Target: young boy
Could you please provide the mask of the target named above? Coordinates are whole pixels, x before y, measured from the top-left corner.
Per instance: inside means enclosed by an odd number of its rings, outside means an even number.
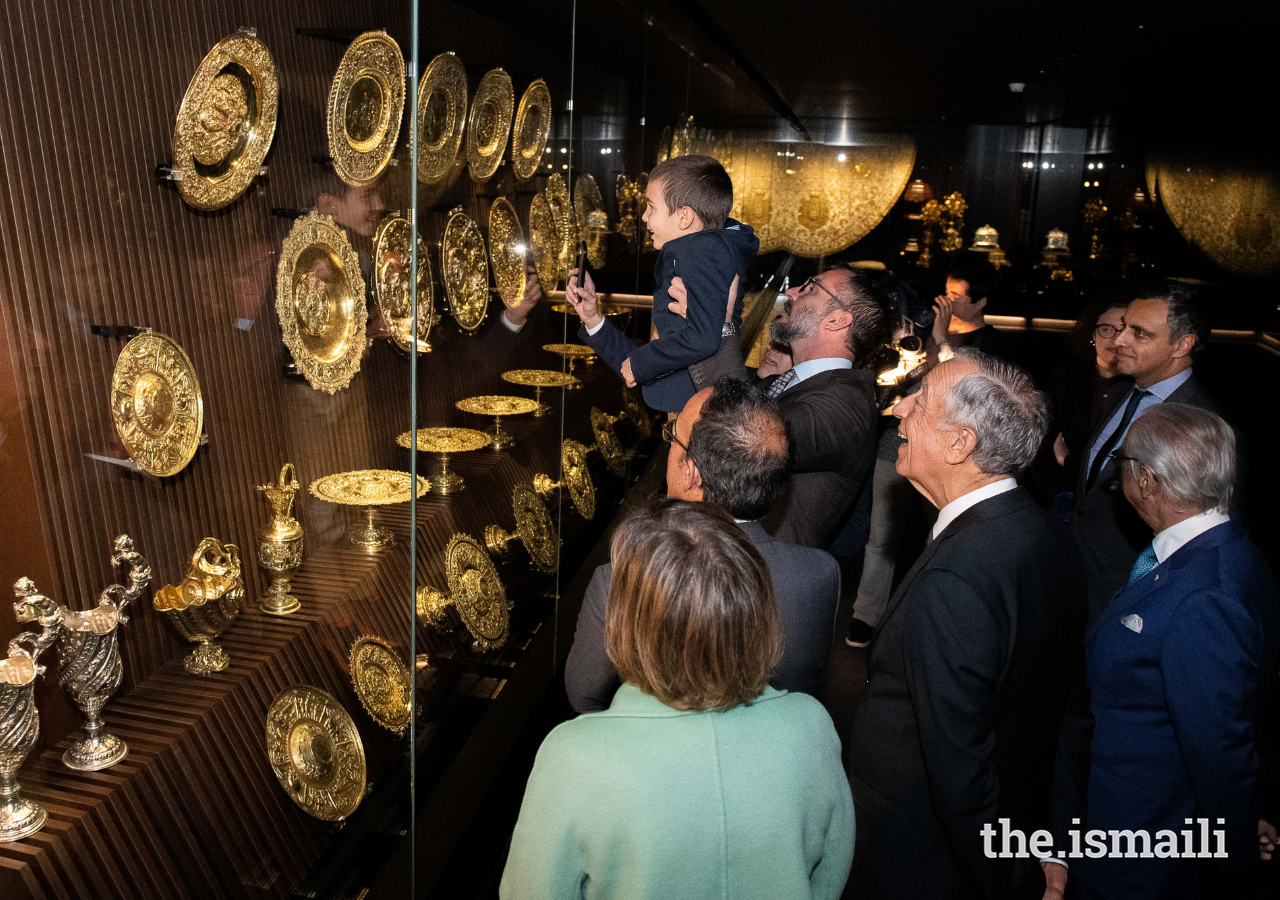
[[[631,386],[641,385],[645,402],[653,409],[678,413],[693,394],[725,375],[745,380],[746,374],[737,332],[741,319],[745,266],[760,246],[752,228],[727,217],[733,201],[732,183],[718,160],[704,156],[680,156],[659,164],[650,173],[642,218],[653,234],[653,244],[660,251],[654,268],[653,322],[657,338],[638,348],[598,311],[594,286],[589,274],[579,287],[577,269],[571,271],[565,294],[583,319],[578,335]],[[676,276],[682,278],[688,298],[684,315],[670,309],[669,287]],[[731,313],[725,307],[733,289]]]

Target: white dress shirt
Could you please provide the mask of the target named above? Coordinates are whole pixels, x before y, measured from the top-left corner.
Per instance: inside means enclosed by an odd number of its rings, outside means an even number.
[[[847,358],[840,357],[820,358],[809,360],[793,365],[795,376],[785,390],[793,388],[798,384],[808,378],[825,371],[843,369],[849,369],[853,368],[853,362]]]
[[[1153,540],[1153,546],[1158,564],[1162,563],[1183,546],[1205,532],[1229,521],[1229,516],[1219,509],[1214,508],[1192,516],[1167,528],[1156,534]]]
[[[1016,488],[1018,483],[1011,477],[1006,477],[978,488],[963,495],[941,507],[930,537],[935,539],[952,521],[969,508],[985,500]]]
[[[519,333],[524,326],[524,323],[518,326],[512,322],[507,316],[506,309],[500,315],[500,321],[506,329],[514,333]]]
[[[1146,388],[1147,395],[1140,399],[1130,425],[1143,415],[1146,410],[1167,400],[1170,395],[1180,387],[1191,377],[1192,369],[1188,367],[1177,374]],[[1094,459],[1098,451],[1118,427],[1123,418],[1124,411],[1128,400],[1119,404],[1089,450],[1085,463],[1085,473],[1091,472]],[[1126,435],[1121,435],[1115,446],[1120,447]]]

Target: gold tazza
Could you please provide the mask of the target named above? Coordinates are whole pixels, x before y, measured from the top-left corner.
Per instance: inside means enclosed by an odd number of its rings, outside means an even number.
[[[555,290],[563,274],[560,265],[560,240],[555,215],[545,195],[541,193],[533,198],[530,209],[529,222],[530,249],[534,265],[541,285],[545,291]]]
[[[116,430],[129,456],[145,472],[161,477],[177,474],[192,460],[199,445],[203,427],[203,401],[200,384],[191,360],[173,339],[156,331],[137,335],[128,342],[117,359],[111,386],[111,411]]]
[[[507,556],[509,543],[517,539],[523,544],[535,568],[543,572],[554,572],[558,564],[558,533],[545,504],[532,487],[524,483],[518,483],[513,486],[512,509],[517,526],[514,535],[497,525],[488,525],[485,530],[485,544],[490,552],[501,557]]]
[[[465,486],[464,478],[448,468],[448,454],[477,450],[489,445],[491,437],[483,432],[467,428],[437,427],[417,429],[416,438],[408,431],[397,437],[397,444],[408,449],[416,444],[417,451],[441,453],[441,470],[432,476],[430,491],[446,495],[462,490]]]
[[[535,402],[526,398],[500,395],[482,395],[457,401],[456,407],[462,411],[498,417],[512,415],[526,414],[534,411]]]
[[[403,734],[410,722],[412,710],[411,676],[407,665],[394,650],[390,643],[381,638],[367,635],[359,637],[352,645],[350,653],[350,671],[355,693],[370,716],[377,724],[397,734]]]
[[[560,481],[553,481],[549,476],[542,474],[535,475],[532,482],[534,490],[542,496],[547,496],[562,487],[567,490],[580,516],[588,521],[594,517],[596,506],[594,486],[589,472],[586,447],[577,441],[567,439],[562,442]]]
[[[276,129],[279,92],[276,65],[268,49],[252,29],[241,29],[216,44],[200,63],[183,99],[175,125],[172,165],[180,195],[187,204],[200,210],[215,210],[229,205],[245,191],[259,173]]]
[[[344,182],[353,186],[367,185],[377,179],[392,158],[399,135],[406,93],[404,60],[397,42],[383,31],[360,34],[346,50],[331,85],[327,119],[329,150],[335,171]]]
[[[489,276],[484,239],[476,223],[458,207],[452,211],[446,225],[441,245],[442,275],[451,312],[460,329],[468,333],[476,331],[487,314],[489,295]]]
[[[314,211],[297,220],[283,244],[277,272],[276,307],[285,344],[302,374],[313,388],[330,394],[347,387],[359,369],[366,342],[366,289],[356,254],[345,233],[329,216]]]
[[[501,648],[507,642],[509,626],[509,606],[503,585],[489,555],[477,540],[466,534],[455,534],[447,546],[445,556],[445,572],[451,596],[447,597],[438,590],[429,586],[419,589],[416,599],[417,617],[422,625],[444,633],[452,632],[454,626],[450,614],[451,608],[471,635],[476,649],[487,650]]]
[[[611,416],[593,406],[590,413],[592,428],[596,442],[590,449],[598,450],[613,473],[622,477],[626,471],[625,457],[613,427],[614,423],[620,420],[621,416]]]
[[[468,167],[472,180],[483,182],[492,177],[498,169],[506,148],[511,128],[514,104],[514,93],[511,78],[502,68],[496,68],[486,73],[478,86],[471,105],[466,135]]]
[[[535,387],[535,402],[539,407],[532,413],[536,417],[542,417],[549,414],[551,408],[540,400],[543,388],[563,387],[570,390],[581,386],[579,381],[575,376],[555,370],[521,369],[502,373],[502,379],[510,383]]]
[[[542,162],[551,127],[552,111],[550,92],[544,80],[538,79],[530,84],[522,96],[514,119],[512,135],[512,167],[517,179],[526,180],[533,176]]]
[[[593,176],[589,174],[583,174],[577,179],[573,196],[575,215],[578,232],[581,238],[587,242],[590,266],[597,269],[605,267],[607,256],[607,236],[610,230],[608,215],[605,209],[600,189]]]
[[[265,727],[268,760],[281,786],[295,803],[311,816],[324,821],[342,821],[355,811],[364,797],[367,771],[364,749],[358,730],[347,711],[328,693],[307,685],[298,685],[286,689],[276,696],[267,713]]]
[[[548,178],[545,196],[553,214],[558,238],[558,262],[560,274],[567,279],[570,270],[576,266],[578,247],[578,232],[576,215],[566,182],[560,174],[556,173]]]
[[[527,248],[524,235],[514,207],[506,197],[498,197],[492,205],[489,214],[489,249],[495,284],[500,297],[508,308],[517,308],[523,299],[526,283],[526,258]]]
[[[366,507],[400,503],[409,501],[412,481],[410,473],[391,470],[370,469],[352,471],[325,476],[312,482],[309,487],[310,492],[319,499],[338,504]],[[419,476],[417,480],[417,496],[421,496],[427,491],[427,480]]]
[[[435,56],[428,65],[420,81],[418,93],[418,181],[429,184],[443,180],[459,165],[462,154],[462,144],[467,116],[467,83],[465,67],[452,51]]]
[[[380,224],[374,238],[374,292],[383,324],[395,344],[404,351],[430,352],[428,339],[436,318],[434,302],[434,282],[425,242],[417,235],[417,296],[418,300],[416,341],[414,336],[412,298],[409,286],[411,279],[410,235],[413,230],[407,218],[399,214],[387,216]]]

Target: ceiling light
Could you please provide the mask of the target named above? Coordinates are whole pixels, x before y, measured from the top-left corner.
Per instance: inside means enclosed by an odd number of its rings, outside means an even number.
[[[1089,163],[1087,168],[1092,171],[1095,167],[1095,164],[1091,162],[1092,163]]]
[[[1025,83],[1019,82],[1013,82],[1009,84],[1009,88],[1011,92],[1016,93],[1021,93],[1025,88]]]
[[[1049,164],[1048,162],[1044,162],[1043,164],[1042,162],[1042,168],[1047,170],[1049,168]]]
[[[1104,163],[1100,162],[1096,164],[1098,169],[1102,169],[1103,168],[1103,164]]]
[[[837,162],[843,163],[847,161],[847,155],[844,153],[839,153],[837,156]]]

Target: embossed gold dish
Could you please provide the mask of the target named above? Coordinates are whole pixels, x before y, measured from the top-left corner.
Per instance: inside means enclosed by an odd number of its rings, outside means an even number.
[[[412,710],[411,676],[407,665],[394,650],[391,644],[381,638],[367,635],[356,639],[350,650],[350,671],[356,695],[372,719],[379,725],[399,735],[404,733],[410,722]]]
[[[562,442],[561,461],[561,481],[554,481],[546,474],[536,474],[532,481],[534,491],[543,496],[549,496],[557,490],[562,488],[566,489],[575,507],[582,518],[588,521],[594,517],[596,507],[595,492],[588,465],[588,449],[577,441],[567,439]]]
[[[544,417],[550,413],[551,408],[540,400],[543,388],[558,388],[575,389],[581,386],[577,377],[558,371],[535,369],[520,369],[502,373],[502,379],[510,383],[534,387],[536,408],[533,413],[533,417]]]
[[[494,175],[502,161],[510,133],[514,108],[514,92],[510,76],[500,67],[486,73],[479,83],[471,105],[466,133],[468,167],[472,180],[485,182]]]
[[[543,345],[542,349],[560,356],[568,361],[568,373],[573,374],[578,361],[582,360],[589,365],[594,363],[597,358],[595,351],[588,346],[580,344],[554,343]]]
[[[46,627],[41,633],[23,632],[9,642],[7,659],[0,659],[0,843],[18,841],[39,831],[47,823],[48,812],[37,803],[24,799],[16,775],[24,760],[35,744],[39,733],[39,717],[34,698],[35,679],[47,670],[39,664],[39,657],[56,639],[56,630]],[[22,643],[31,643],[31,650],[24,649]]]
[[[192,207],[208,211],[225,207],[239,197],[259,174],[275,133],[279,95],[276,65],[268,49],[252,29],[242,29],[216,43],[198,66],[181,104],[175,125],[172,167],[180,196]]]
[[[301,603],[290,591],[290,581],[301,565],[304,547],[304,533],[301,525],[291,514],[294,497],[300,487],[293,464],[286,462],[281,469],[277,482],[258,486],[272,506],[273,518],[258,529],[256,546],[259,566],[270,574],[271,585],[260,603],[260,609],[264,614],[280,616],[289,615],[300,609]]]
[[[602,315],[615,318],[628,315],[632,312],[632,308],[615,302],[601,300],[597,301],[597,310]],[[550,305],[553,312],[579,317],[579,313],[572,305],[567,303],[554,303]],[[624,327],[619,324],[619,328]]]
[[[610,469],[617,476],[625,475],[626,469],[625,455],[612,425],[623,417],[609,415],[593,406],[590,415],[595,442],[589,449],[599,451]]]
[[[562,271],[560,265],[560,240],[555,216],[545,194],[540,193],[532,199],[529,216],[529,243],[531,256],[541,285],[545,291],[555,290],[562,276],[567,270]]]
[[[410,235],[412,228],[406,217],[392,214],[381,222],[374,238],[374,292],[384,325],[388,330],[394,343],[402,350],[409,352],[416,348],[418,353],[430,352],[429,336],[436,319],[434,304],[434,284],[426,245],[419,234],[417,238],[417,280],[418,314],[416,342],[413,333],[412,295],[409,288],[412,264],[410,249]]]
[[[284,342],[298,368],[313,388],[331,394],[347,387],[359,369],[366,342],[366,290],[357,255],[344,232],[331,217],[313,211],[297,221],[283,243],[277,273],[276,307]]]
[[[483,395],[460,400],[455,405],[459,410],[475,414],[493,416],[495,420],[494,431],[486,433],[490,440],[490,446],[496,450],[506,449],[516,443],[515,438],[502,430],[502,417],[506,416],[532,413],[536,411],[537,405],[535,401],[520,397],[497,395]]]
[[[512,168],[518,180],[527,180],[533,176],[542,162],[551,127],[552,109],[550,92],[545,82],[540,78],[531,83],[522,95],[514,120],[512,132]]]
[[[457,617],[470,633],[476,648],[483,651],[502,647],[507,641],[509,625],[509,606],[503,585],[489,555],[477,540],[466,534],[454,534],[445,551],[445,571],[451,596],[447,597],[434,587],[425,586],[419,589],[416,598],[417,616],[421,624],[443,633],[454,631],[453,616]]]
[[[353,186],[367,185],[377,179],[392,158],[399,135],[405,100],[405,67],[402,53],[395,40],[383,31],[370,31],[359,35],[348,47],[334,76],[329,93],[327,121],[329,149],[335,171],[344,182]]]
[[[495,285],[500,296],[506,306],[513,309],[518,307],[523,298],[526,282],[526,255],[528,248],[514,207],[506,197],[498,197],[492,205],[489,214],[489,250]]]
[[[431,478],[430,491],[441,494],[450,494],[464,489],[465,483],[462,477],[448,468],[448,454],[473,451],[489,445],[491,437],[484,432],[466,428],[434,427],[418,429],[416,437],[416,450],[423,452],[439,453],[441,457],[441,471]],[[397,442],[401,447],[410,448],[414,442],[409,432],[397,436]]]
[[[468,104],[466,71],[457,56],[450,51],[436,55],[428,65],[419,83],[418,98],[418,181],[430,184],[442,181],[460,164]]]
[[[557,531],[545,504],[531,486],[518,482],[513,486],[512,507],[517,529],[514,534],[496,525],[487,525],[485,531],[485,543],[488,550],[500,558],[508,556],[510,542],[517,540],[523,544],[535,568],[543,572],[554,572],[558,564],[558,542]]]
[[[233,544],[225,544],[213,538],[204,538],[193,555],[185,577],[179,586],[166,585],[156,592],[152,604],[183,638],[198,645],[184,660],[184,666],[190,674],[207,675],[226,669],[230,662],[229,655],[214,641],[240,614],[244,590],[241,564],[237,547]]]
[[[138,335],[128,342],[117,359],[111,385],[111,409],[116,430],[129,456],[145,471],[160,478],[176,474],[191,461],[199,445],[203,427],[203,399],[199,380],[189,357],[173,339],[156,331]]]
[[[285,689],[276,696],[267,713],[265,727],[267,752],[270,764],[281,786],[295,803],[308,814],[323,821],[336,822],[344,820],[358,808],[365,794],[367,769],[362,741],[352,718],[334,697],[319,689],[304,684]]]
[[[590,265],[597,269],[605,267],[607,256],[607,236],[610,231],[609,221],[599,186],[591,174],[583,174],[578,177],[573,194],[574,209],[578,233],[587,244]]]
[[[313,481],[309,487],[311,494],[321,500],[338,504],[364,507],[367,521],[352,525],[347,534],[347,541],[369,553],[388,549],[395,544],[395,536],[391,530],[377,524],[374,514],[378,506],[409,502],[412,482],[409,473],[391,470],[371,469],[332,474]],[[429,489],[430,483],[420,475],[417,479],[416,494],[419,498]]]
[[[475,332],[486,316],[489,297],[489,276],[484,239],[476,223],[458,207],[452,211],[445,228],[441,248],[444,285],[451,312],[460,329],[468,333]]]
[[[641,398],[637,396],[637,392],[623,386],[623,417],[632,423],[641,438],[648,438],[652,432],[652,422]]]
[[[560,274],[567,278],[570,270],[575,267],[578,251],[578,232],[576,214],[566,182],[560,173],[549,176],[544,194],[553,214],[558,240],[558,264]]]

